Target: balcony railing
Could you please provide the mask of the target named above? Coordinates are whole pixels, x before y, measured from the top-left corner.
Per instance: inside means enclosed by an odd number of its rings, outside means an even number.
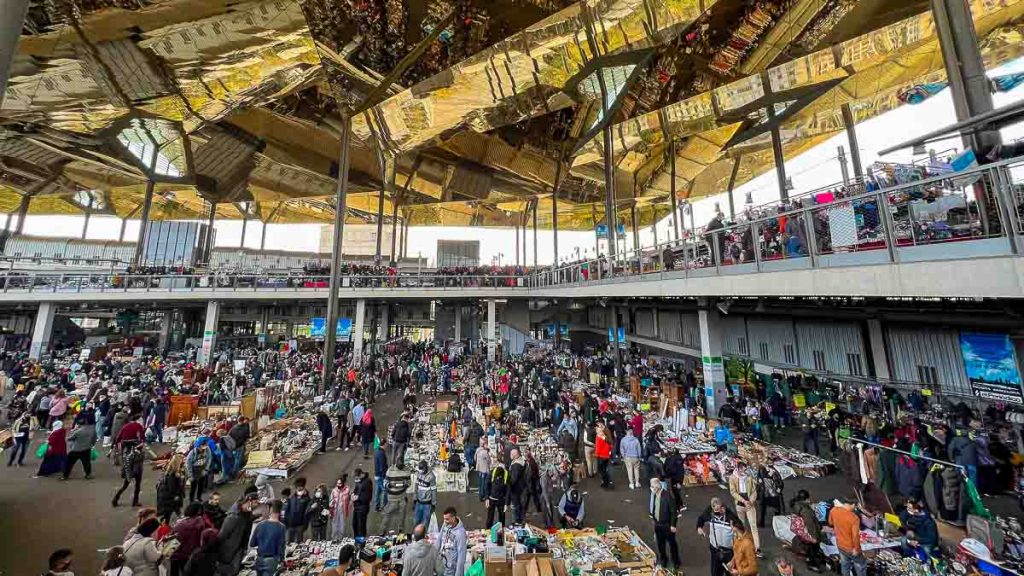
[[[798,201],[774,214],[752,218],[737,224],[693,234],[679,240],[561,266],[533,273],[529,284],[533,288],[603,281],[655,274],[676,278],[843,267],[849,266],[1012,255],[1020,253],[1024,216],[1024,158],[1017,158],[968,170],[870,191],[851,186],[852,195],[802,207]]]

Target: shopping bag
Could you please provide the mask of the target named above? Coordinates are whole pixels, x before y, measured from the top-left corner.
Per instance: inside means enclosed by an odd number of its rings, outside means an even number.
[[[100,455],[100,453],[94,446],[90,451],[90,457],[91,461],[95,461],[99,459]]]
[[[427,533],[430,535],[438,534],[440,531],[436,515],[432,513],[428,527]]]
[[[479,557],[469,568],[466,573],[466,576],[484,576],[484,568],[482,560]]]
[[[35,454],[37,458],[43,458],[48,450],[48,444],[49,443],[45,442],[40,445]]]
[[[375,452],[379,447],[380,445],[380,440],[379,436],[374,435],[373,448]]]

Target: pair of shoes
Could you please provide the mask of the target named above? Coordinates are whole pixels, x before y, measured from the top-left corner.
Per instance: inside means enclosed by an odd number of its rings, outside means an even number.
[[[821,573],[823,571],[821,567],[817,566],[807,566],[807,569],[811,572],[817,573]]]
[[[58,480],[62,481],[66,481],[70,478],[66,476],[60,476],[58,479]]]
[[[336,451],[340,451],[343,449],[340,447],[338,447],[334,450]]]
[[[85,476],[84,479],[89,480],[93,479],[94,477],[94,476],[90,474]]]
[[[764,558],[764,556],[763,552],[759,549],[757,550],[756,550],[755,554],[757,558]]]

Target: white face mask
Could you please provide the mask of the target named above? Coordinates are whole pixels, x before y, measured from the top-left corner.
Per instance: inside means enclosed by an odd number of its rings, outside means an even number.
[[[316,498],[322,497],[323,493],[320,491],[315,492],[315,494]]]

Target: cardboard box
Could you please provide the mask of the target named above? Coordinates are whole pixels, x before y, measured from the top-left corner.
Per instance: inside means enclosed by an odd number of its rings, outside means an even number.
[[[380,571],[382,563],[380,560],[375,560],[372,562],[368,562],[364,560],[360,562],[360,566],[362,573],[366,576],[377,576]]]
[[[485,576],[513,576],[513,563],[503,560],[499,561],[496,560],[492,561],[484,561],[484,572]]]
[[[565,567],[564,561],[560,559],[556,560],[552,559],[549,554],[524,554],[518,556],[513,566],[513,571],[512,576],[567,576],[567,571]],[[528,555],[530,559],[525,559]]]

